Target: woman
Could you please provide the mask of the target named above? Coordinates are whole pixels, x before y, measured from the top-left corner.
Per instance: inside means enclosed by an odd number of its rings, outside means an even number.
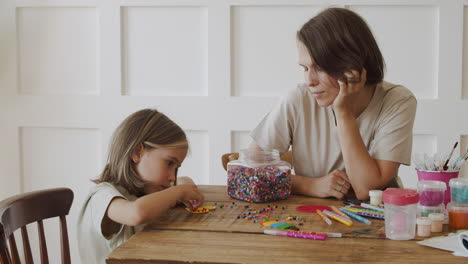
[[[328,8],[307,22],[297,33],[297,45],[299,56],[299,63],[304,69],[305,83],[292,90],[288,94],[272,111],[268,113],[251,133],[252,141],[249,150],[274,148],[283,153],[292,145],[294,167],[296,175],[292,175],[294,193],[316,197],[334,197],[342,199],[353,190],[358,199],[367,199],[369,190],[382,189],[391,185],[397,175],[400,164],[410,165],[412,141],[412,132],[416,109],[416,100],[413,94],[405,87],[383,81],[384,73],[384,61],[379,48],[367,24],[358,14],[344,8]]]

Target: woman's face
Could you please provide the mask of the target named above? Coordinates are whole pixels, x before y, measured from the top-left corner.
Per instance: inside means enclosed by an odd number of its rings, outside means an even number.
[[[187,154],[188,150],[187,148],[165,149],[153,149],[155,148],[148,149],[142,148],[139,152],[134,154],[132,158],[135,164],[135,168],[141,179],[148,183],[143,190],[147,194],[164,190],[172,186],[176,179],[177,170],[181,165]]]
[[[297,45],[299,58],[299,65],[304,68],[304,76],[306,85],[310,88],[318,104],[323,107],[330,106],[333,102],[337,96],[339,92],[339,85],[336,79],[333,78],[325,72],[320,69],[314,62],[309,54],[307,49],[301,41],[297,41]]]

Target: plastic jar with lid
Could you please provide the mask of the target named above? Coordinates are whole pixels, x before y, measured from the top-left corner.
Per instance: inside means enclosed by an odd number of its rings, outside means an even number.
[[[390,188],[383,191],[383,200],[385,207],[385,232],[387,238],[395,240],[409,240],[415,238],[416,216],[416,212],[417,204],[419,200],[418,191],[409,189]]]
[[[430,213],[442,213],[445,211],[445,207],[443,203],[437,206],[426,206],[418,204],[417,207],[417,216],[420,217],[428,217]]]
[[[370,204],[374,206],[379,206],[382,202],[382,197],[383,191],[381,190],[370,190],[369,193],[370,200]]]
[[[447,204],[447,209],[449,216],[449,226],[455,228],[468,228],[468,204],[463,204],[451,202],[451,203]]]
[[[468,179],[458,178],[454,178],[449,181],[449,185],[451,189],[451,201],[457,203],[461,203],[468,204]]]
[[[416,219],[417,229],[417,235],[421,237],[427,237],[431,235],[431,226],[432,220],[427,217],[419,217]]]
[[[442,232],[443,230],[443,223],[445,219],[445,217],[443,213],[430,213],[428,217],[430,218],[432,222],[431,225],[431,232]]]
[[[424,206],[438,206],[444,202],[445,192],[447,188],[446,183],[439,181],[428,180],[424,180],[417,183],[417,187],[419,195],[419,203]]]
[[[228,176],[227,183],[227,187],[228,195],[235,199],[252,202],[259,203],[285,199],[291,194],[292,184],[291,175],[291,165],[287,162],[280,159],[280,155],[278,150],[265,150],[259,151],[245,150],[241,150],[238,160],[230,161],[227,165],[227,172]]]

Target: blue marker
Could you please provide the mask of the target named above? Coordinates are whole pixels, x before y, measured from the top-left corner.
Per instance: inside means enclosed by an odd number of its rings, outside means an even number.
[[[356,214],[346,210],[342,208],[340,208],[341,211],[347,215],[357,220],[366,224],[371,225],[371,221],[369,221],[369,220],[362,217]]]

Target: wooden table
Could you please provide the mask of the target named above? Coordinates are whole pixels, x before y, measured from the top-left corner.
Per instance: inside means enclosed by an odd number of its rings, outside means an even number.
[[[397,241],[378,238],[379,231],[383,230],[384,222],[380,220],[372,220],[372,232],[368,234],[354,233],[370,227],[354,220],[351,228],[334,221],[331,226],[326,225],[316,214],[296,212],[296,207],[300,205],[334,205],[341,208],[343,202],[331,199],[320,199],[297,196],[291,196],[287,200],[263,204],[253,204],[231,199],[226,192],[226,186],[199,186],[206,198],[205,205],[217,205],[217,210],[204,214],[192,214],[180,207],[170,210],[158,220],[148,225],[145,230],[133,236],[110,254],[107,259],[107,264],[120,263],[222,263],[329,263],[333,262],[410,263],[467,263],[468,259],[454,256],[449,252],[419,245],[414,241]],[[276,208],[272,211],[271,218],[294,216],[300,217],[302,221],[294,220],[289,221],[280,218],[282,222],[294,224],[303,231],[339,232],[343,233],[343,238],[328,238],[324,241],[274,236],[263,234],[264,227],[259,223],[237,217],[249,212],[249,208],[257,209],[268,208],[268,206]]]

